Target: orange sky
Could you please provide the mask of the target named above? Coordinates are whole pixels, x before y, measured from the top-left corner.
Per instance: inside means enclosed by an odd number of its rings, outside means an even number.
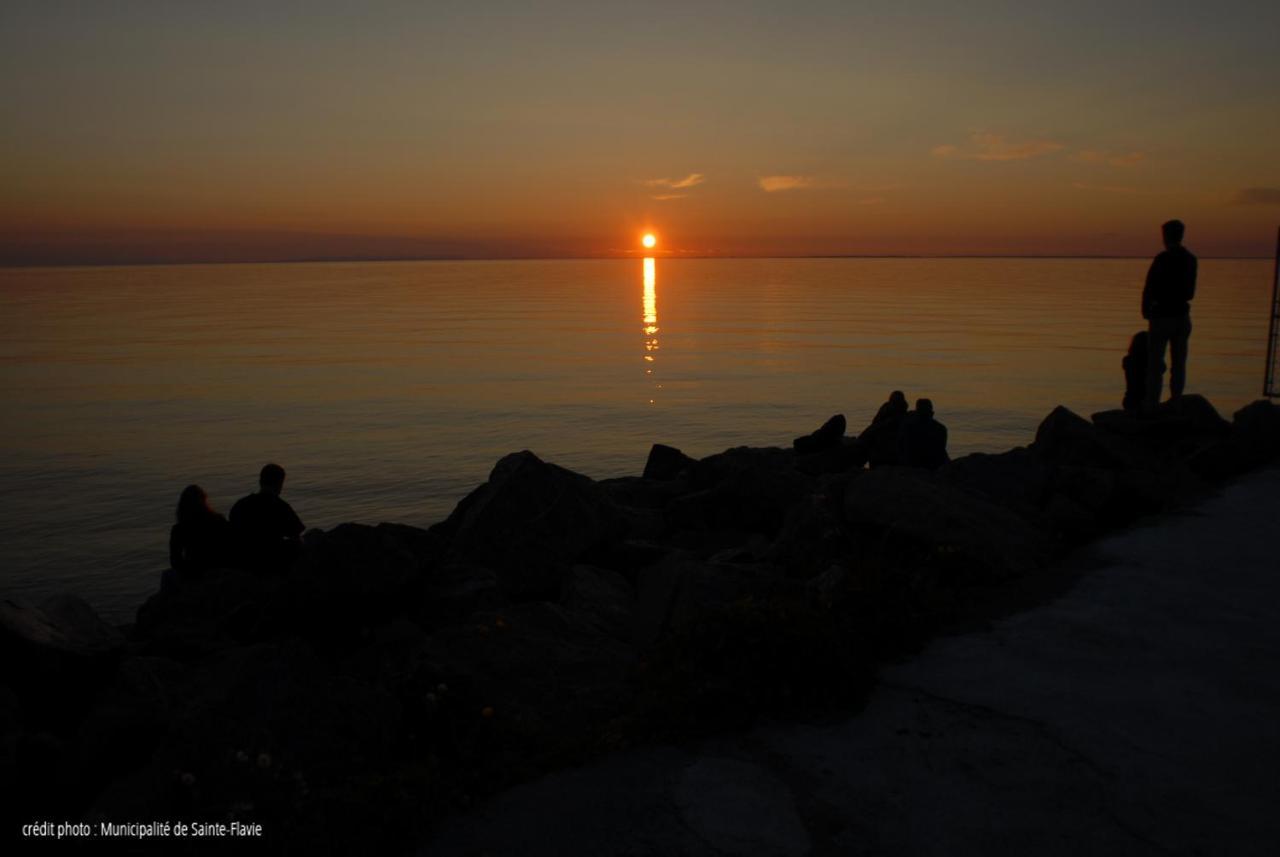
[[[141,5],[6,4],[0,42],[0,264],[274,259],[620,255],[636,252],[640,230],[655,228],[667,253],[698,255],[918,254],[1146,255],[1158,249],[1158,223],[1175,216],[1188,222],[1187,244],[1202,255],[1270,255],[1280,217],[1280,57],[1272,44],[1280,13],[1239,2],[1188,12],[1163,2],[1116,9],[1086,2],[1030,11],[1015,3],[981,2],[958,14],[952,4],[809,4],[799,11],[764,3],[648,4],[641,10],[554,1],[546,4],[378,5],[371,10],[326,2],[285,10],[231,2],[202,9]]]

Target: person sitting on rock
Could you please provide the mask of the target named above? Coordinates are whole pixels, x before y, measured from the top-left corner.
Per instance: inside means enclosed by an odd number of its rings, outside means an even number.
[[[950,461],[947,451],[947,431],[945,426],[934,419],[934,411],[932,401],[926,398],[917,399],[915,410],[903,417],[899,441],[899,460],[902,465],[935,469]]]
[[[872,421],[858,437],[859,444],[862,448],[870,467],[897,464],[899,452],[899,436],[902,422],[908,411],[908,405],[904,392],[895,389],[890,395],[887,401],[881,405]]]
[[[1127,354],[1122,360],[1122,367],[1125,377],[1126,389],[1122,404],[1124,410],[1134,412],[1141,410],[1145,396],[1147,377],[1147,363],[1149,355],[1149,332],[1144,330],[1133,335]]]
[[[191,573],[225,565],[231,554],[231,533],[227,520],[210,507],[206,492],[200,486],[192,484],[187,486],[181,493],[177,508],[176,523],[171,529],[169,543],[170,565],[176,572]]]
[[[277,464],[269,463],[262,468],[259,479],[259,491],[237,501],[230,511],[230,522],[237,539],[243,560],[247,566],[263,570],[276,569],[290,565],[297,556],[300,546],[300,537],[305,527],[290,505],[280,497],[285,479],[285,470]]]

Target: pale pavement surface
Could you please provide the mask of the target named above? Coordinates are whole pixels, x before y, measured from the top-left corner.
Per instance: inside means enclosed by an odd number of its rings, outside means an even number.
[[[767,727],[690,747],[649,749],[618,755],[514,789],[447,827],[421,851],[428,855],[984,855],[1277,855],[1280,846],[1280,468],[1247,476],[1189,512],[1106,539],[1073,560],[1091,567],[1056,600],[996,622],[988,630],[942,638],[909,663],[888,667],[863,714],[829,725]]]

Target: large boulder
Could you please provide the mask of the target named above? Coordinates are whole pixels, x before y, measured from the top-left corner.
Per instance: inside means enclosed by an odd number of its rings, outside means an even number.
[[[1280,408],[1268,400],[1258,400],[1234,413],[1230,439],[1238,464],[1242,469],[1260,466],[1276,459],[1280,454]]]
[[[0,601],[0,662],[5,663],[5,679],[16,693],[28,723],[39,723],[51,728],[75,721],[98,689],[109,677],[126,643],[121,632],[104,622],[85,601],[71,595],[60,593],[36,605],[16,598]]]
[[[340,634],[351,625],[362,626],[381,621],[410,609],[421,596],[427,573],[439,550],[439,538],[426,531],[402,525],[382,524],[375,526],[347,523],[327,532],[315,530],[308,533],[304,550],[289,582],[288,596],[294,607],[294,624],[327,635]]]
[[[1000,454],[973,453],[951,461],[937,471],[938,482],[980,495],[997,504],[1014,510],[1028,517],[1033,516],[1044,504],[1049,486],[1050,469],[1041,458],[1025,447],[1019,447]]]
[[[577,565],[570,570],[563,581],[561,602],[566,610],[579,614],[588,622],[611,636],[624,640],[630,640],[632,620],[636,602],[635,593],[623,574],[612,570],[582,565]]]
[[[828,419],[823,425],[811,433],[794,439],[793,448],[797,454],[806,455],[840,447],[846,428],[846,417],[842,414],[836,414]]]
[[[654,444],[651,448],[643,473],[643,478],[664,481],[670,481],[689,471],[696,464],[695,460],[686,455],[680,449],[662,444]]]
[[[1045,562],[1048,547],[1044,533],[1025,518],[974,493],[963,491],[917,468],[882,467],[850,480],[844,496],[845,521],[858,530],[874,532],[877,545],[890,541],[909,554],[959,563],[982,577],[1002,578],[1025,572]]]
[[[495,609],[504,601],[497,573],[493,569],[472,564],[451,562],[435,568],[427,579],[424,590],[413,611],[412,618],[424,627],[432,628],[453,623],[478,610]]]
[[[449,675],[448,693],[466,700],[469,708],[457,729],[484,727],[488,734],[486,749],[496,754],[492,759],[504,766],[503,776],[518,775],[522,761],[531,755],[579,754],[588,748],[594,734],[630,705],[629,679],[637,658],[633,646],[602,629],[595,617],[549,602],[531,602],[506,606],[500,611],[474,614],[468,622],[433,633],[423,655],[434,673]],[[509,749],[505,758],[499,748]]]
[[[843,562],[850,552],[850,542],[842,519],[841,504],[847,479],[829,477],[830,482],[791,508],[781,529],[764,552],[763,558],[778,568],[785,577],[796,579],[808,579],[824,571],[834,563]]]
[[[1101,431],[1093,424],[1063,406],[1057,406],[1038,426],[1032,451],[1048,462],[1062,463],[1118,469],[1139,466],[1154,466],[1154,455],[1147,451],[1141,443],[1114,432]]]
[[[36,605],[21,599],[4,599],[0,604],[0,642],[7,655],[19,656],[24,652],[31,656],[57,658],[96,658],[112,654],[123,646],[124,638],[120,631],[104,622],[87,602],[71,594],[57,594]]]
[[[642,570],[638,579],[633,638],[640,647],[649,647],[664,637],[684,631],[707,616],[723,611],[739,601],[750,598],[767,600],[783,593],[801,591],[803,585],[781,578],[768,565],[702,561],[688,556],[674,555],[651,567]]]
[[[773,535],[780,529],[789,510],[815,489],[816,479],[795,469],[792,452],[771,448],[759,449],[740,447],[700,460],[692,475],[696,490],[671,501],[665,510],[667,525],[678,530],[722,530]]]
[[[450,555],[494,568],[505,594],[516,601],[558,595],[561,577],[568,567],[621,538],[626,532],[626,520],[607,494],[588,477],[542,461],[530,451],[508,454],[496,464],[487,482],[466,498],[444,524],[451,533]]]

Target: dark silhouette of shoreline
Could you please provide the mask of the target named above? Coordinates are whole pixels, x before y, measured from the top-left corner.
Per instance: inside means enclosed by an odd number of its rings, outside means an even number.
[[[190,819],[263,823],[266,850],[408,849],[442,816],[458,813],[507,786],[614,749],[736,730],[759,720],[856,710],[874,683],[877,665],[910,652],[974,606],[998,601],[1002,587],[1042,580],[1071,549],[1146,516],[1166,513],[1280,456],[1280,407],[1260,400],[1224,420],[1202,396],[1184,395],[1145,421],[1117,409],[1085,419],[1059,406],[1043,419],[1032,444],[1000,454],[969,454],[935,469],[851,464],[846,437],[802,455],[791,449],[739,447],[698,460],[656,444],[642,476],[596,481],[522,452],[507,455],[447,519],[425,530],[395,523],[306,532],[296,564],[280,575],[224,567],[178,577],[141,605],[134,625],[112,628],[75,596],[56,596],[37,606],[8,600],[0,608],[0,641],[9,669],[0,688],[0,721],[8,776],[21,787],[5,811],[10,832],[33,820]]]

